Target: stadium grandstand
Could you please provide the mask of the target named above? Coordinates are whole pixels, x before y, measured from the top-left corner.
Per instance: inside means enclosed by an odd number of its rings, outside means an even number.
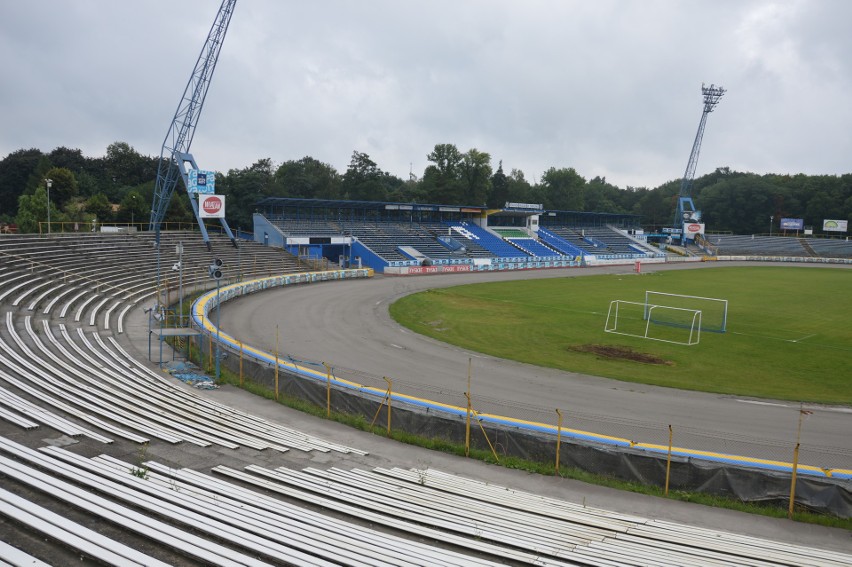
[[[394,274],[421,273],[411,268],[432,267],[434,271],[471,271],[566,267],[613,261],[632,261],[664,257],[663,253],[635,235],[641,235],[638,216],[622,214],[546,211],[538,204],[509,203],[502,209],[488,209],[484,207],[382,202],[276,198],[268,198],[258,202],[254,220],[255,239],[262,244],[285,248],[298,257],[327,259],[342,266],[367,266],[380,273]]]

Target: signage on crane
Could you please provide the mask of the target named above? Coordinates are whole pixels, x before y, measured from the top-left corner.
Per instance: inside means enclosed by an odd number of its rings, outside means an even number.
[[[700,234],[703,235],[705,230],[705,225],[702,223],[684,223],[683,228],[683,234],[685,238],[690,240],[694,239],[696,235]]]
[[[189,193],[204,194],[215,194],[215,173],[216,172],[196,169],[190,169],[188,172],[188,187],[187,189]]]
[[[199,209],[199,218],[225,218],[225,196],[221,195],[201,195],[198,197]]]

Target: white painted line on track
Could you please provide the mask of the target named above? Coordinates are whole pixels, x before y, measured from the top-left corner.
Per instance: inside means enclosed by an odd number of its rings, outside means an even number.
[[[852,408],[838,407],[829,407],[827,408],[819,408],[820,411],[824,411],[840,413],[848,413],[852,414]]]
[[[833,407],[811,406],[802,406],[802,409],[813,411],[843,413],[848,413],[852,414],[852,408],[842,407]],[[742,403],[746,403],[756,405],[772,406],[776,407],[793,408],[798,406],[795,404],[788,404],[773,402],[767,402],[754,400],[736,399],[735,401]]]
[[[737,402],[758,405],[772,406],[779,407],[793,407],[789,405],[781,403],[767,402],[752,400],[736,399]]]

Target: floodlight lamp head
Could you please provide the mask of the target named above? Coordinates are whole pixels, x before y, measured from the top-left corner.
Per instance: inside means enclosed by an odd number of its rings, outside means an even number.
[[[712,83],[708,88],[702,83],[702,93],[704,97],[704,111],[708,113],[712,111],[726,91],[722,86],[717,87]]]

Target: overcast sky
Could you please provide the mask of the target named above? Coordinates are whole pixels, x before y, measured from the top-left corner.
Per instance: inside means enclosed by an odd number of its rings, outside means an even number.
[[[221,171],[247,167],[262,157],[277,164],[309,155],[344,172],[354,149],[368,154],[385,171],[407,179],[410,167],[418,178],[428,164],[426,157],[438,142],[489,152],[495,170],[500,159],[506,172],[518,168],[533,182],[549,167],[572,167],[588,180],[598,175],[619,186],[653,187],[683,175],[702,112],[701,83],[721,85],[728,91],[708,120],[696,175],[724,166],[759,173],[843,174],[852,171],[852,2],[844,0],[766,1],[731,0],[693,1],[379,0],[344,1],[238,0],[191,150],[201,167]],[[158,156],[168,127],[220,4],[217,0],[0,0],[0,158],[22,148],[78,147],[89,157],[103,156],[109,143],[123,140],[144,155]]]

